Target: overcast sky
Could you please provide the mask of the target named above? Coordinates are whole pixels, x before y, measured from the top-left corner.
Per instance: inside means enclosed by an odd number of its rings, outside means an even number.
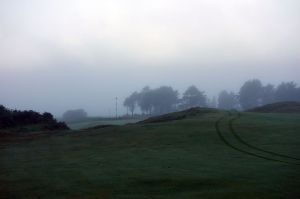
[[[181,92],[192,84],[205,91],[208,96],[215,96],[223,89],[237,91],[243,82],[249,79],[258,78],[264,83],[277,84],[282,81],[294,81],[299,83],[300,65],[300,0],[152,0],[0,0],[0,103],[10,108],[25,109],[33,109],[39,111],[48,111],[58,116],[68,109],[83,108],[91,115],[108,115],[114,112],[114,97],[119,96],[121,105],[123,99],[132,92],[148,85],[153,88],[162,85],[172,86]]]

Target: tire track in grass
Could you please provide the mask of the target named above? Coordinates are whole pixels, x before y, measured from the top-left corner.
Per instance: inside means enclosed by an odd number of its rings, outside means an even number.
[[[215,122],[215,128],[219,137],[223,142],[224,144],[233,149],[242,153],[259,158],[271,161],[283,163],[290,164],[296,164],[290,162],[279,160],[267,157],[254,153],[241,149],[233,145],[225,139],[225,137],[223,136],[219,126],[221,122],[227,116],[223,116]],[[297,164],[295,165],[300,165],[300,164],[295,163]]]
[[[233,126],[234,121],[235,121],[241,118],[241,114],[239,113],[237,113],[237,117],[234,118],[229,121],[229,128],[234,137],[241,143],[249,147],[250,148],[266,153],[276,156],[283,157],[281,158],[286,158],[296,160],[300,160],[299,158],[297,158],[290,156],[266,150],[260,148],[250,144],[240,137],[236,132]]]

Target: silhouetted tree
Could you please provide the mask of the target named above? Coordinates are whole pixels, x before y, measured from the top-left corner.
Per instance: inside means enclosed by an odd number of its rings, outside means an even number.
[[[123,105],[126,107],[128,107],[133,117],[134,114],[134,111],[136,107],[139,97],[139,94],[136,92],[133,93],[128,97],[125,99]]]
[[[218,108],[223,109],[229,110],[235,108],[235,107],[237,104],[237,100],[236,95],[232,92],[230,92],[230,93],[225,90],[224,90],[220,92],[218,99]]]
[[[261,94],[261,101],[262,105],[273,103],[275,102],[275,91],[276,91],[274,87],[274,85],[270,84],[267,85],[262,87]]]
[[[189,108],[194,107],[201,106],[203,107],[207,105],[206,102],[207,100],[205,95],[204,92],[197,90],[199,89],[195,86],[190,86],[183,94],[182,101],[181,99],[181,104],[182,108],[186,109]]]
[[[292,82],[282,82],[277,88],[275,94],[275,100],[278,101],[300,101],[299,96],[299,87],[298,89],[296,83]]]
[[[45,114],[44,112],[42,116],[44,121],[50,121],[54,120],[53,115],[51,113],[45,112]]]
[[[262,89],[262,85],[260,81],[261,80],[255,79],[254,80],[250,80],[244,83],[239,92],[239,101],[243,109],[249,109],[260,105],[261,95]]]
[[[9,127],[7,126],[12,126],[14,124],[12,112],[6,108],[4,106],[0,105],[0,128]]]
[[[153,110],[154,114],[161,114],[170,112],[174,110],[175,110],[175,105],[177,104],[178,100],[178,92],[171,87],[165,86],[160,86],[162,87],[153,90],[152,93],[151,99],[152,101]]]
[[[151,90],[149,86],[145,86],[139,94],[138,101],[138,105],[143,113],[150,114],[152,113],[153,105],[152,100],[153,102],[153,90]]]
[[[53,118],[52,114],[46,112],[42,114],[39,113],[31,110],[27,111],[10,110],[1,105],[0,106],[0,128],[20,127],[28,125],[40,124],[45,129],[50,130],[61,129],[59,130],[67,129],[69,128],[65,125],[65,123],[59,122],[58,122]]]
[[[127,106],[132,105],[133,108],[133,101],[137,102],[137,104],[140,108],[143,113],[150,114],[160,114],[169,112],[173,110],[175,110],[176,107],[175,107],[178,102],[178,92],[171,87],[166,86],[162,86],[156,89],[151,89],[147,86],[148,87],[144,87],[140,93],[136,93],[132,96],[130,96],[124,101],[124,105]],[[131,100],[131,98],[133,99],[135,100]]]

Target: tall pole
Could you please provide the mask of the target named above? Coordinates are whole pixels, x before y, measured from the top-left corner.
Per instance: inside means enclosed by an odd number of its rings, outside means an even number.
[[[116,121],[118,118],[118,97],[115,98],[116,102],[116,108],[115,106],[116,112]]]

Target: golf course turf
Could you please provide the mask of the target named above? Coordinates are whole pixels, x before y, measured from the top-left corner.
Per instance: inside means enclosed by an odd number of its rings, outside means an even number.
[[[182,119],[166,122],[146,123],[76,131],[57,132],[46,136],[37,134],[36,136],[30,135],[0,137],[0,198],[171,198],[234,198],[238,199],[259,198],[263,199],[278,198],[299,198],[300,176],[300,114],[244,113],[217,111],[197,114]]]
[[[216,130],[219,135],[220,138],[225,144],[233,149],[246,154],[249,155],[267,160],[280,162],[290,164],[300,165],[300,158],[297,158],[286,155],[281,154],[259,148],[248,143],[244,140],[238,135],[233,127],[233,122],[241,117],[241,113],[237,113],[237,116],[232,118],[228,123],[230,132],[231,132],[234,137],[239,143],[239,145],[243,145],[247,146],[247,147],[255,150],[255,152],[250,152],[246,150],[241,149],[240,147],[234,146],[228,142],[224,136],[222,134],[219,128],[219,124],[225,117],[220,118],[216,123]],[[298,162],[290,162],[283,159],[294,160],[298,160]],[[278,158],[268,157],[269,155],[274,156]],[[264,155],[260,155],[261,152],[265,153]],[[231,115],[231,113],[228,114]]]

